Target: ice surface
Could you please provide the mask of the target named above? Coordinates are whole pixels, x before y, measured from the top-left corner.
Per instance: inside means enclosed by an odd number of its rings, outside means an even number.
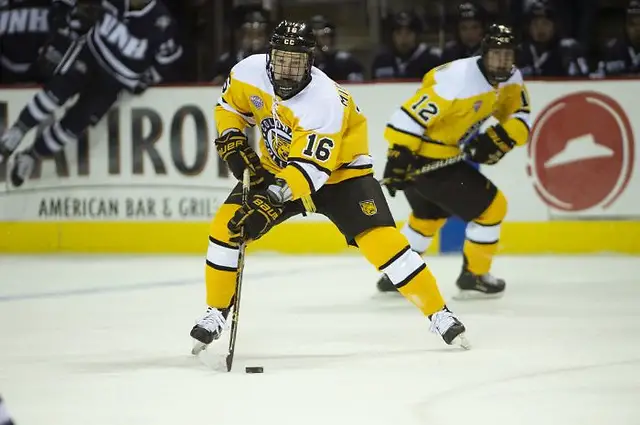
[[[205,366],[221,362],[226,342],[200,360],[191,356],[190,328],[204,310],[203,260],[199,257],[0,257],[0,390],[19,425],[165,425],[186,424],[241,425],[331,424],[526,425],[640,425],[640,259],[631,257],[499,257],[494,272],[508,280],[507,295],[500,300],[449,303],[467,325],[473,349],[467,353],[447,346],[428,330],[428,323],[404,298],[375,294],[376,272],[359,256],[323,257],[248,256],[235,370],[229,374]],[[454,294],[454,281],[461,265],[458,257],[427,258],[447,298]],[[244,366],[264,366],[265,374],[246,375]]]

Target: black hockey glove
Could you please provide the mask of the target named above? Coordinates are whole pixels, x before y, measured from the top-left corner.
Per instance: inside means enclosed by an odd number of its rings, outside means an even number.
[[[479,134],[473,139],[468,142],[462,149],[471,161],[482,164],[493,165],[500,161],[504,155],[510,151],[516,144],[509,136],[502,126],[498,124],[487,129],[487,131]]]
[[[230,234],[230,241],[234,243],[242,243],[241,231],[244,230],[244,240],[257,240],[269,231],[274,225],[283,212],[283,204],[271,197],[267,191],[253,191],[249,193],[247,204],[238,209],[228,223],[228,227]]]
[[[248,140],[245,134],[238,130],[231,130],[214,141],[219,156],[227,163],[229,168],[232,173],[238,180],[242,180],[243,173],[246,167],[250,170],[252,187],[265,183],[268,179],[270,175],[263,167],[257,154],[248,144]]]
[[[387,162],[384,171],[383,179],[387,180],[385,184],[391,197],[395,197],[396,191],[398,190],[402,190],[410,184],[408,177],[409,173],[415,168],[416,158],[414,154],[408,147],[399,145],[394,145],[388,149],[387,156]]]

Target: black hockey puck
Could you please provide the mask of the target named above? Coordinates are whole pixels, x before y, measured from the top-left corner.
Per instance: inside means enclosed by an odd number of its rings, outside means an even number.
[[[259,373],[263,373],[263,367],[256,366],[254,367],[247,367],[245,368],[245,372],[251,374]]]

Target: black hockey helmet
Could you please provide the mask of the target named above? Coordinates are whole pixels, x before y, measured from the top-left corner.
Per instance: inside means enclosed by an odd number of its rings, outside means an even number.
[[[483,41],[481,50],[486,74],[489,79],[496,83],[507,81],[515,71],[515,51],[517,46],[515,37],[511,28],[505,25],[496,24],[492,24],[488,29]]]
[[[311,71],[314,61],[315,37],[311,28],[307,23],[284,20],[277,25],[271,36],[267,61],[267,72],[276,94],[285,100],[297,95],[311,80]]]
[[[315,15],[310,19],[309,24],[315,36],[318,49],[323,52],[326,52],[332,49],[336,34],[336,26],[322,15]]]
[[[423,30],[421,21],[415,13],[407,11],[402,11],[397,13],[392,17],[391,24],[391,32],[401,28],[407,28],[419,34]]]
[[[479,21],[482,25],[486,20],[486,11],[481,5],[474,1],[467,1],[459,5],[457,9],[457,22],[468,20]]]
[[[546,18],[553,21],[556,16],[556,11],[553,5],[547,0],[536,0],[527,6],[526,13],[527,19],[531,20],[535,18]]]

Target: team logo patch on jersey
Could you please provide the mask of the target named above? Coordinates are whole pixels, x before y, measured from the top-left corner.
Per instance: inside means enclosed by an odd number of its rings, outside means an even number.
[[[287,165],[288,158],[292,137],[292,129],[285,125],[279,120],[275,120],[271,117],[267,117],[260,122],[260,128],[267,152],[273,161],[278,167],[283,168]]]
[[[255,107],[259,109],[263,107],[264,105],[263,101],[262,100],[259,96],[253,95],[250,98],[251,101]]]
[[[368,216],[372,216],[376,214],[377,212],[377,207],[374,201],[374,200],[371,199],[369,200],[360,201],[359,203],[361,210],[364,214]]]
[[[475,112],[478,112],[482,106],[482,101],[479,100],[474,103],[473,108]]]

